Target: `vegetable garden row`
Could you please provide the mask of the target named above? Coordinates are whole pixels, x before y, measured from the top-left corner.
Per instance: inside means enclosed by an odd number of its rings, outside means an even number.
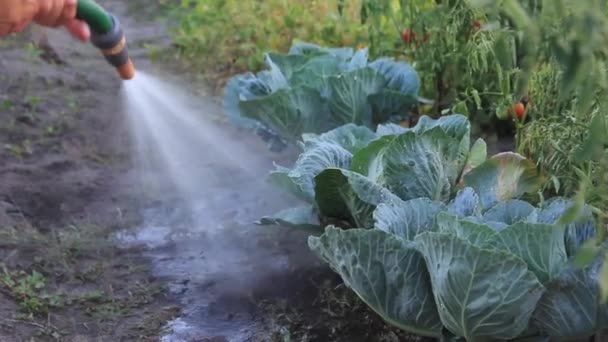
[[[295,164],[279,166],[268,175],[271,183],[301,199],[304,205],[261,218],[259,223],[308,230],[310,249],[331,267],[362,300],[388,323],[416,335],[477,341],[535,338],[546,340],[589,337],[608,327],[608,268],[605,239],[605,221],[608,172],[606,161],[608,79],[606,57],[608,42],[608,10],[604,1],[533,0],[525,1],[436,1],[364,1],[359,4],[361,24],[368,28],[370,47],[328,47],[296,40],[287,52],[265,53],[265,70],[235,75],[226,85],[224,102],[227,115],[236,124],[256,130],[275,150],[293,144],[302,150]],[[483,138],[499,131],[498,137],[513,135],[515,150],[488,156],[489,145]],[[395,24],[398,43],[377,38],[388,22]],[[338,0],[336,12],[345,11]]]

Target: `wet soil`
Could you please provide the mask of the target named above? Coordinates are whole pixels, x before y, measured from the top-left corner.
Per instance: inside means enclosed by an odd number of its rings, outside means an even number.
[[[26,32],[0,40],[0,341],[132,341],[155,340],[167,321],[181,312],[166,295],[163,284],[155,279],[149,269],[149,261],[136,249],[118,249],[110,240],[112,232],[120,228],[133,227],[140,222],[140,200],[134,195],[136,187],[128,149],[129,138],[124,116],[117,97],[122,83],[93,46],[72,40],[64,31],[32,27]],[[135,57],[147,54],[140,42],[153,40],[164,45],[163,28],[154,24],[141,25],[127,19],[124,23],[129,32]],[[125,1],[99,1],[120,14],[126,13]]]

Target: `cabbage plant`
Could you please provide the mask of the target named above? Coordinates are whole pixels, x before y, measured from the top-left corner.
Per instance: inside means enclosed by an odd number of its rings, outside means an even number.
[[[545,341],[587,337],[606,327],[608,320],[608,305],[601,304],[598,280],[604,253],[587,267],[577,268],[572,259],[583,243],[594,235],[593,218],[589,210],[584,210],[576,221],[568,225],[560,224],[559,218],[571,205],[567,199],[555,198],[538,208],[522,200],[501,201],[484,211],[483,199],[471,188],[464,188],[450,204],[423,198],[378,205],[373,214],[375,223],[372,229],[344,229],[328,226],[323,235],[309,237],[309,247],[339,274],[345,283],[370,307],[392,325],[415,334],[437,338],[447,336],[468,341],[484,341],[541,338]]]
[[[319,135],[307,134],[303,136],[302,153],[292,168],[279,166],[270,175],[271,181],[307,203],[301,207],[288,209],[272,216],[262,218],[261,223],[267,225],[277,224],[321,232],[325,225],[332,224],[345,228],[350,227],[369,228],[373,227],[373,212],[379,204],[425,197],[435,201],[449,202],[463,186],[468,186],[480,193],[482,206],[485,210],[499,201],[516,197],[538,190],[543,180],[537,173],[534,163],[515,153],[502,153],[487,159],[486,144],[481,138],[470,147],[470,123],[464,115],[452,114],[435,120],[423,115],[415,127],[405,128],[392,123],[379,125],[375,133],[366,127],[349,124]]]
[[[414,334],[448,340],[489,341],[511,340],[548,341],[586,337],[606,327],[608,322],[608,304],[602,304],[599,285],[600,271],[605,255],[603,248],[593,263],[578,268],[575,256],[595,238],[594,217],[589,206],[558,197],[534,205],[522,199],[523,194],[537,192],[545,178],[537,171],[534,163],[515,153],[500,153],[488,159],[484,140],[477,140],[471,147],[469,122],[465,116],[454,114],[434,120],[424,116],[415,127],[406,128],[393,124],[380,125],[375,132],[366,127],[348,124],[323,134],[305,134],[301,145],[303,152],[292,168],[278,167],[271,175],[271,180],[309,204],[289,209],[261,220],[261,224],[275,224],[313,230],[308,243],[313,252],[326,262],[365,303],[390,324]]]
[[[244,127],[257,128],[269,140],[274,137],[276,143],[293,143],[299,141],[304,133],[315,133],[319,134],[348,123],[374,128],[379,123],[401,119],[408,116],[410,108],[417,102],[420,81],[416,72],[409,64],[389,58],[380,58],[373,61],[369,61],[367,48],[356,50],[349,48],[325,48],[309,43],[295,42],[287,54],[277,53],[269,53],[264,56],[268,69],[255,74],[250,72],[234,76],[226,85],[224,99],[224,106],[227,116],[235,123]]]

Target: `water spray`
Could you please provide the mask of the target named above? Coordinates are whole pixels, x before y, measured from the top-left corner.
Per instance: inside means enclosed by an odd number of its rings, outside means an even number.
[[[100,49],[105,58],[111,65],[115,67],[118,73],[123,80],[129,80],[133,78],[135,74],[135,69],[128,53],[126,40],[118,19],[112,14],[108,12],[92,0],[79,0],[77,6],[77,18],[85,22],[89,25],[91,32],[91,43],[99,49]]]

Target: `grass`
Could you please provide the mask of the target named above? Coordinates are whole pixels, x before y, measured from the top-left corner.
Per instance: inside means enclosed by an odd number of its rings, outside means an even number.
[[[26,224],[18,227],[0,228],[0,261],[5,260],[0,266],[0,293],[16,304],[19,310],[15,317],[17,322],[34,330],[33,335],[69,337],[74,326],[83,326],[96,330],[98,335],[117,333],[114,328],[119,324],[124,323],[127,318],[138,317],[122,334],[135,334],[139,336],[156,336],[168,319],[177,313],[176,308],[149,310],[165,291],[160,284],[148,280],[148,267],[114,247],[109,236],[112,230],[92,225],[75,225],[45,233]],[[142,310],[146,310],[152,317],[142,317]]]
[[[57,294],[49,294],[47,291],[47,278],[37,271],[32,271],[28,273],[24,271],[9,271],[5,264],[0,264],[0,268],[3,272],[0,276],[0,282],[5,288],[10,296],[16,299],[22,311],[30,317],[37,314],[48,313],[49,309],[53,307],[57,307],[61,305],[61,296]]]

